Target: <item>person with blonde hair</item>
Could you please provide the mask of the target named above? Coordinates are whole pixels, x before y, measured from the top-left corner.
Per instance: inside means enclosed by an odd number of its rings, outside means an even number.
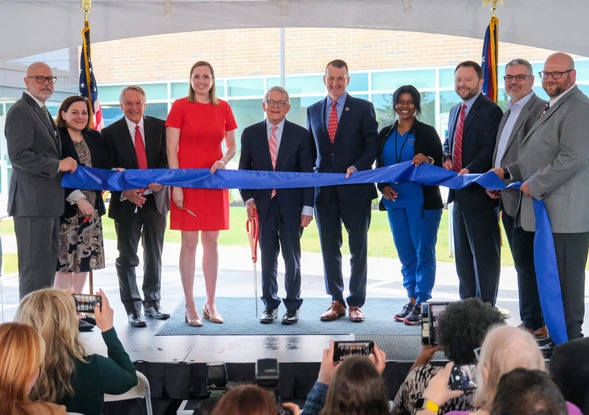
[[[80,338],[74,300],[72,296],[64,291],[48,288],[29,293],[20,303],[16,315],[15,320],[32,326],[39,332],[45,342],[46,350],[44,368],[40,373],[39,378],[31,391],[31,398],[65,405],[68,411],[83,413],[87,415],[101,414],[104,401],[104,393],[121,394],[138,384],[134,366],[119,340],[113,326],[113,311],[104,293],[101,289],[102,305],[94,308],[96,322],[102,333],[108,352],[108,358],[97,354],[87,355]]]
[[[31,389],[38,378],[44,355],[44,341],[34,328],[25,324],[13,322],[0,324],[0,414],[27,415],[31,414],[54,415],[66,414],[65,407],[51,403],[32,401],[28,397]]]
[[[486,415],[490,413],[500,380],[503,375],[517,368],[546,371],[545,362],[541,352],[532,334],[519,328],[503,326],[493,328],[489,331],[480,350],[480,355],[477,367],[478,377],[478,386],[474,395],[474,406],[479,409],[469,414]],[[448,382],[454,362],[449,362],[430,382],[423,395],[424,405],[417,409],[416,414],[438,413],[434,409],[448,400],[461,395],[463,392],[459,390],[451,390]],[[470,413],[463,411],[450,411],[448,415],[465,415]],[[570,405],[569,414],[580,414],[577,408]]]

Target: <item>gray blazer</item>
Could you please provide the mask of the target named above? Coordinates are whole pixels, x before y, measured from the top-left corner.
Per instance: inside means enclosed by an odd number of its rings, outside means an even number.
[[[589,99],[575,86],[552,106],[535,122],[522,142],[522,152],[518,160],[508,166],[515,179],[526,181],[533,197],[545,203],[551,223],[553,233],[574,233],[589,232]],[[532,198],[522,196],[519,212],[521,226],[527,231],[535,231],[535,222]]]
[[[516,121],[509,137],[505,151],[500,161],[500,165],[503,166],[513,163],[518,160],[518,155],[521,150],[521,143],[541,112],[546,102],[533,94],[522,109]],[[518,190],[509,188],[505,189],[501,192],[501,200],[504,210],[511,216],[515,218],[522,193]],[[498,129],[495,149],[493,155],[493,166],[495,165],[500,138],[511,110],[507,110],[500,122]],[[512,180],[504,180],[505,184],[509,184]]]
[[[8,205],[8,213],[12,216],[35,216],[56,217],[62,215],[64,207],[64,190],[60,186],[62,174],[58,171],[61,151],[61,144],[58,131],[54,122],[49,120],[32,97],[24,92],[22,97],[11,107],[6,116],[5,131],[8,153],[12,166],[12,173],[9,186]]]

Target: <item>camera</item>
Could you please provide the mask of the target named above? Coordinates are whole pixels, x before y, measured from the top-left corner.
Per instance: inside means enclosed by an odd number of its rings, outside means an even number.
[[[478,384],[477,380],[478,378],[477,374],[476,365],[469,364],[471,365],[454,365],[452,369],[449,382],[452,390],[467,390],[476,389]]]
[[[421,304],[422,320],[422,328],[421,332],[422,342],[423,345],[438,345],[439,343],[437,318],[450,302],[426,302]]]
[[[334,341],[334,351],[333,362],[340,362],[347,358],[351,356],[356,355],[366,356],[374,352],[374,345],[373,341]]]
[[[102,296],[96,295],[72,294],[73,299],[74,297],[77,312],[88,312],[93,313],[97,303],[101,308],[102,300]]]
[[[257,360],[255,367],[255,383],[259,386],[274,393],[277,401],[278,415],[294,415],[291,409],[283,406],[280,402],[279,391],[279,380],[280,376],[279,365],[277,359],[266,358]]]

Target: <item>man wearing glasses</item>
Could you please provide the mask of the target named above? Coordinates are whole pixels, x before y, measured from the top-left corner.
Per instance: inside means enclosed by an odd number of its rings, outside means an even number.
[[[517,161],[519,148],[523,139],[541,113],[546,102],[535,95],[532,89],[534,84],[534,78],[532,66],[526,59],[515,59],[506,64],[505,71],[505,90],[511,99],[507,104],[508,109],[501,120],[497,134],[497,141],[493,157],[493,168],[500,168]],[[548,334],[544,321],[537,286],[533,254],[534,232],[525,231],[516,221],[516,217],[521,191],[509,188],[500,192],[487,190],[487,194],[494,199],[500,198],[500,203],[502,214],[502,220],[517,272],[518,278],[519,300],[520,315],[523,327],[529,331],[538,339],[546,338]],[[512,180],[505,180],[507,185]]]
[[[523,194],[518,218],[524,230],[531,232],[535,229],[535,221],[532,198],[544,201],[551,223],[561,288],[565,322],[569,340],[582,337],[581,333],[584,314],[585,270],[589,246],[589,100],[576,85],[576,73],[573,59],[568,55],[560,52],[549,56],[540,75],[543,87],[551,99],[524,139],[518,160],[502,169],[493,169],[502,178],[524,181],[521,187]]]
[[[248,220],[254,218],[254,209],[258,212],[260,228],[260,242],[262,269],[262,300],[265,306],[260,322],[264,324],[272,323],[278,317],[278,308],[281,302],[278,296],[277,271],[277,258],[281,248],[285,266],[285,288],[286,296],[283,300],[286,310],[281,324],[293,324],[298,322],[299,310],[303,301],[300,297],[301,276],[300,267],[300,240],[303,230],[313,220],[313,187],[308,188],[241,190],[242,197],[247,207]],[[266,120],[248,127],[242,133],[239,169],[247,170],[302,172],[312,172],[314,164],[311,137],[306,129],[285,119],[290,109],[288,92],[283,87],[276,86],[269,89],[261,106],[266,113]]]
[[[8,153],[12,166],[8,200],[8,214],[13,216],[17,247],[19,275],[19,294],[21,299],[30,292],[43,288],[52,286],[56,269],[58,248],[59,218],[64,208],[64,193],[60,185],[62,172],[75,172],[77,165],[76,161],[70,157],[61,160],[61,146],[57,128],[44,103],[53,95],[55,78],[49,66],[39,61],[29,65],[25,79],[26,90],[18,101],[9,110],[6,117],[5,132]]]

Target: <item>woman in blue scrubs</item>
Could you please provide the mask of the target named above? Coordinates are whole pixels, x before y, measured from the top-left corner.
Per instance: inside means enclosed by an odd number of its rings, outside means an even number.
[[[435,280],[436,266],[435,248],[437,240],[437,235],[442,213],[443,204],[438,186],[424,186],[410,182],[378,183],[379,190],[382,192],[381,207],[387,210],[394,241],[402,267],[403,283],[409,299],[408,303],[394,316],[395,320],[411,325],[420,324],[421,318],[421,303],[430,300]],[[381,167],[410,161],[417,166],[427,163],[442,167],[442,148],[440,139],[434,127],[416,120],[421,111],[420,104],[421,98],[417,89],[411,85],[398,87],[393,96],[393,108],[397,115],[397,122],[380,130],[380,150],[376,166]]]

